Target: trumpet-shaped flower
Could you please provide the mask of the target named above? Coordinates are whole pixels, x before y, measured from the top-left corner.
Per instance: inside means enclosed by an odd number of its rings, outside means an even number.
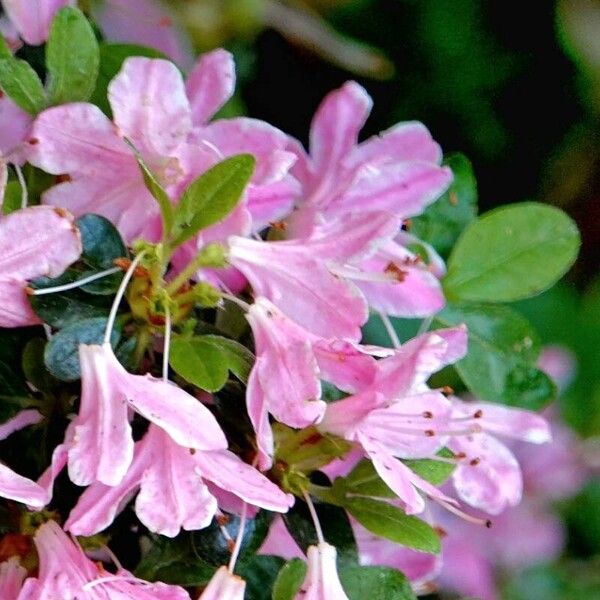
[[[150,583],[136,578],[123,570],[114,575],[106,571],[87,558],[80,546],[70,539],[54,521],[48,521],[39,528],[34,537],[39,559],[39,571],[37,577],[26,579],[18,600],[103,600],[107,598],[114,600],[189,600],[189,595],[182,588],[158,583]]]
[[[67,434],[69,476],[76,485],[88,485],[95,481],[114,486],[123,480],[131,464],[134,444],[128,419],[128,410],[132,409],[160,427],[179,444],[190,449],[215,450],[227,448],[227,442],[220,427],[211,413],[197,400],[175,385],[152,377],[129,374],[117,360],[110,346],[107,342],[101,346],[80,344],[80,356],[82,376],[81,408],[78,415],[69,427]]]
[[[307,553],[307,573],[298,593],[295,597],[295,600],[348,600],[348,597],[343,589],[338,575],[336,561],[337,554],[335,547],[325,542],[321,542],[316,546],[309,546]]]
[[[178,445],[158,427],[151,425],[143,440],[136,444],[133,462],[121,483],[111,487],[98,482],[91,485],[82,495],[66,524],[66,528],[77,535],[91,535],[106,528],[131,497],[139,490],[135,505],[136,512],[141,521],[151,530],[170,537],[177,535],[182,528],[188,530],[200,529],[209,525],[217,509],[217,501],[209,486],[213,486],[231,493],[251,505],[279,512],[286,512],[293,503],[293,497],[283,492],[255,469],[243,462],[233,453],[225,449],[211,451],[195,450]]]
[[[31,207],[0,217],[0,327],[16,327],[36,324],[41,322],[30,307],[25,290],[27,280],[44,276],[55,277],[61,274],[69,265],[77,260],[81,253],[81,244],[79,232],[75,226],[72,216],[64,210],[47,207]]]
[[[200,596],[198,600],[243,600],[245,591],[246,583],[242,578],[232,573],[225,566],[221,566],[215,573],[207,586]]]

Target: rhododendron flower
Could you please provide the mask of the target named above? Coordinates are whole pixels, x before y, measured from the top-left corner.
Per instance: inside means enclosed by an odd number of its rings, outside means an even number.
[[[211,490],[213,486],[232,494],[252,505],[278,512],[286,512],[293,503],[293,497],[283,492],[255,469],[226,449],[213,451],[195,450],[178,445],[158,427],[151,425],[143,440],[136,444],[133,462],[121,483],[112,487],[99,483],[92,484],[82,495],[66,524],[67,529],[78,535],[91,535],[106,528],[129,499],[140,489],[135,505],[136,512],[141,521],[151,530],[170,537],[177,535],[181,528],[188,530],[200,529],[209,525],[217,509],[217,501]]]
[[[57,11],[62,7],[76,4],[76,0],[2,0],[2,4],[13,25],[27,44],[34,45],[39,45],[46,41],[51,23]]]
[[[551,434],[549,425],[543,417],[530,411],[481,402],[463,402],[454,397],[453,402],[453,416],[465,426],[477,426],[481,431],[453,437],[448,441],[447,446],[462,458],[452,475],[454,486],[460,498],[475,508],[479,508],[490,514],[499,514],[508,506],[514,506],[520,502],[523,488],[521,471],[517,460],[511,451],[490,433],[525,441],[531,443],[539,444],[551,441]]]
[[[16,557],[12,557],[7,561],[0,563],[0,597],[4,600],[17,600],[24,580],[27,574],[27,570],[20,566],[18,559]]]
[[[19,600],[53,600],[57,599],[74,600],[104,600],[108,597],[112,600],[189,600],[189,595],[182,588],[158,583],[150,583],[136,578],[127,572],[121,571],[114,575],[106,571],[87,558],[80,546],[70,539],[54,521],[48,521],[37,530],[34,539],[39,559],[39,571],[37,577],[26,579]]]
[[[81,244],[79,232],[75,226],[72,216],[66,211],[49,207],[31,207],[0,217],[0,327],[17,327],[35,324],[41,322],[30,307],[25,290],[27,280],[43,277],[57,277],[71,264],[77,260],[81,253]]]
[[[198,600],[243,600],[245,591],[246,583],[242,578],[232,573],[225,566],[221,566],[215,573],[207,586],[200,596]]]
[[[325,542],[321,542],[316,546],[309,546],[307,553],[307,572],[306,577],[298,593],[295,597],[296,600],[349,600],[343,589],[337,572],[336,557],[337,555],[335,547]]]
[[[393,357],[382,359],[378,364],[379,371],[373,384],[358,394],[328,405],[324,418],[318,428],[360,444],[382,478],[404,503],[407,514],[422,512],[426,504],[416,488],[445,503],[453,502],[436,488],[419,477],[396,458],[417,458],[430,457],[445,445],[451,428],[451,404],[442,393],[429,389],[425,382],[432,373],[462,357],[466,351],[466,332],[464,326],[426,334],[407,343]]]
[[[118,361],[110,345],[106,343],[101,346],[95,345],[79,345],[82,378],[81,404],[79,414],[69,427],[66,438],[69,449],[69,476],[76,485],[88,485],[96,480],[110,486],[122,482],[132,461],[134,444],[128,419],[128,410],[132,409],[160,427],[179,444],[189,449],[214,450],[227,448],[227,441],[213,415],[196,399],[175,385],[148,375],[142,376],[128,373]]]

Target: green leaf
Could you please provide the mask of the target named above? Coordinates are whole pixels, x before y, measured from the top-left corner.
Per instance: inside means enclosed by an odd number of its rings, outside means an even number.
[[[246,186],[250,180],[255,166],[255,158],[249,154],[239,154],[226,159],[216,165],[204,173],[189,185],[183,194],[176,208],[173,235],[173,246],[178,246],[191,238],[201,230],[222,220],[231,212],[239,201]]]
[[[237,570],[240,576],[246,581],[245,600],[263,600],[268,597],[279,572],[285,562],[281,557],[266,555],[254,555],[249,561],[238,565]]]
[[[448,273],[443,283],[447,297],[451,300],[482,302],[510,302],[537,295],[552,285],[565,274],[576,259],[580,242],[580,235],[574,222],[560,209],[539,203],[529,202],[497,208],[487,213],[468,226],[459,239],[448,261]]]
[[[307,568],[306,562],[298,558],[294,558],[287,562],[280,570],[273,587],[272,600],[294,600],[306,576]]]
[[[22,192],[20,184],[16,181],[9,181],[6,186],[5,191],[4,198],[1,209],[2,209],[2,214],[6,215],[21,208],[22,198]]]
[[[377,535],[422,552],[437,554],[441,548],[439,536],[427,523],[413,516],[406,515],[402,510],[385,502],[379,501],[369,498],[346,498],[345,507],[352,516],[364,527]]]
[[[203,335],[202,340],[210,344],[224,355],[228,369],[241,381],[247,383],[250,372],[254,363],[255,356],[244,346],[238,342],[221,336],[213,335]]]
[[[99,71],[95,89],[92,95],[91,102],[101,108],[108,116],[112,116],[112,112],[109,105],[107,95],[108,87],[112,79],[117,75],[126,59],[132,56],[140,56],[150,58],[166,58],[164,54],[159,51],[152,48],[131,44],[109,43],[104,42],[99,44],[100,62]]]
[[[366,566],[349,566],[339,570],[340,581],[350,600],[416,600],[416,597],[407,578],[399,571],[388,567]]]
[[[468,224],[475,219],[477,212],[477,186],[471,163],[464,155],[456,153],[445,158],[444,163],[451,168],[454,175],[454,180],[448,191],[433,204],[428,207],[422,215],[413,219],[411,231],[421,240],[430,244],[442,255],[447,256],[453,247],[461,233]]]
[[[12,58],[12,53],[6,41],[2,35],[0,33],[0,59],[3,59],[8,58],[8,59]]]
[[[30,114],[35,115],[42,111],[47,105],[47,100],[45,91],[42,83],[38,75],[28,63],[20,59],[8,58],[0,59],[0,88],[21,108]]]
[[[49,372],[58,379],[65,381],[75,381],[80,378],[79,344],[102,344],[107,320],[103,318],[92,318],[69,325],[55,334],[47,344],[44,355],[44,362]],[[111,335],[111,343],[114,348],[120,339],[120,332],[115,327]]]
[[[213,392],[220,390],[228,380],[228,369],[225,355],[223,351],[203,337],[186,338],[182,337],[173,339],[170,352],[169,363],[176,373],[189,382],[206,391]]]
[[[4,423],[15,415],[27,405],[22,403],[30,397],[30,393],[26,386],[22,376],[4,362],[0,361],[0,422]]]
[[[105,270],[114,266],[115,259],[125,257],[129,255],[126,247],[118,231],[109,220],[99,215],[87,214],[77,219],[76,224],[81,234],[83,250],[82,259],[92,268],[92,272]],[[113,294],[122,280],[123,273],[116,273],[82,286],[82,290],[92,294]],[[81,279],[89,273],[79,275]]]
[[[48,93],[52,104],[61,104],[71,102],[87,101],[94,90],[98,73],[100,56],[98,44],[92,28],[84,14],[78,9],[74,7],[65,7],[58,11],[51,25],[46,50],[46,65],[48,73]]]
[[[446,482],[455,469],[455,465],[437,460],[431,459],[411,459],[401,461],[421,478],[436,486],[439,486]],[[442,450],[438,454],[448,457],[452,456],[451,452]]]
[[[125,140],[133,150],[140,169],[142,173],[145,185],[148,190],[157,202],[161,213],[163,229],[163,237],[168,236],[172,230],[174,219],[173,207],[170,199],[167,193],[156,177],[145,163],[143,159],[137,150],[130,141],[125,138]]]
[[[452,327],[463,323],[467,325],[469,333],[468,355],[454,365],[464,382],[473,394],[481,399],[534,410],[538,410],[555,397],[555,387],[550,378],[537,368],[536,364],[540,349],[540,343],[535,331],[524,317],[507,307],[501,306],[469,304],[448,304],[444,310],[437,314],[434,323],[434,327]]]
[[[57,386],[58,382],[47,370],[44,363],[44,353],[47,340],[40,338],[32,338],[26,345],[23,352],[22,361],[22,369],[25,375],[27,381],[34,385],[39,390],[44,391],[48,391],[53,389]]]

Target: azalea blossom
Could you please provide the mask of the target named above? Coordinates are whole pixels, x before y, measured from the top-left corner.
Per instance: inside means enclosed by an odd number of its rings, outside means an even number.
[[[5,216],[0,216],[0,327],[18,327],[40,323],[40,320],[31,308],[26,295],[27,281],[40,277],[57,277],[71,264],[77,260],[81,253],[81,240],[72,215],[64,210],[38,206],[19,210]]]
[[[325,542],[321,542],[316,546],[309,546],[307,553],[307,571],[305,579],[301,586],[299,591],[295,597],[296,600],[348,600],[348,597],[343,589],[338,575],[336,561],[337,554],[335,547]]]
[[[152,531],[171,537],[177,535],[182,528],[188,530],[200,529],[209,525],[217,510],[219,489],[231,494],[252,505],[278,512],[286,512],[293,503],[293,497],[283,492],[255,469],[227,449],[209,450],[196,450],[178,445],[168,435],[155,425],[151,425],[143,440],[136,444],[133,461],[121,483],[111,487],[98,482],[94,483],[84,492],[65,525],[68,530],[78,535],[92,535],[106,528],[131,497],[140,489],[135,505],[136,512],[141,521]]]

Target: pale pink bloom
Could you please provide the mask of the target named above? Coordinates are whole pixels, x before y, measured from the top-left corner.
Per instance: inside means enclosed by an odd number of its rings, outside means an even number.
[[[128,411],[132,409],[160,427],[178,444],[191,449],[214,450],[227,448],[227,442],[221,429],[214,417],[199,401],[175,385],[148,375],[142,376],[128,373],[116,358],[110,345],[106,343],[102,345],[80,345],[80,353],[82,388],[80,412],[68,429],[66,439],[69,449],[69,476],[76,485],[88,485],[95,481],[114,486],[123,480],[132,461],[134,444],[128,419]]]
[[[316,546],[309,546],[307,553],[307,572],[306,577],[298,593],[295,597],[295,600],[349,600],[343,589],[337,572],[336,557],[337,555],[335,547],[325,542],[321,542]]]
[[[189,41],[183,30],[175,25],[162,3],[156,0],[105,0],[92,3],[94,18],[109,41],[137,44],[157,49],[184,69],[192,65],[193,56]]]
[[[367,319],[367,306],[363,296],[352,282],[343,277],[354,261],[371,256],[380,244],[394,235],[398,222],[394,217],[384,213],[349,217],[322,228],[313,237],[279,242],[265,242],[233,236],[228,241],[229,248],[228,261],[244,274],[250,283],[256,296],[265,296],[288,316],[304,328],[321,337],[350,339],[357,342],[361,336],[361,327]]]
[[[12,557],[7,561],[0,563],[0,597],[3,600],[17,600],[24,580],[27,574],[27,570],[20,566],[18,558]]]
[[[136,578],[124,571],[114,575],[106,571],[87,558],[79,545],[70,539],[54,521],[48,521],[37,530],[34,539],[39,559],[39,572],[37,577],[26,580],[18,600],[104,600],[108,598],[112,600],[189,600],[189,595],[182,588],[158,583],[150,583]]]
[[[522,475],[518,462],[513,453],[491,434],[499,435],[537,444],[547,443],[552,439],[548,422],[541,416],[533,412],[494,404],[478,402],[463,402],[453,397],[453,417],[464,427],[475,427],[480,429],[464,435],[452,437],[447,444],[451,450],[462,457],[451,477],[459,497],[472,506],[494,515],[501,513],[508,506],[514,506],[520,502],[523,488]]]
[[[303,199],[299,212],[310,211],[324,214],[327,219],[356,211],[387,211],[404,218],[419,214],[445,191],[452,179],[451,170],[440,166],[441,151],[424,126],[417,122],[400,123],[382,134],[357,145],[359,132],[367,118],[372,106],[371,99],[363,88],[354,82],[349,82],[327,95],[315,115],[310,130],[310,156],[306,155],[298,142],[291,142],[290,147],[298,156],[298,162],[291,172],[303,184]]]
[[[71,264],[77,260],[81,253],[81,243],[79,233],[70,214],[63,210],[38,206],[16,211],[6,216],[0,216],[0,327],[17,327],[35,324],[41,322],[30,307],[25,290],[27,280],[43,277],[57,277]]]
[[[232,573],[225,566],[221,566],[214,574],[209,583],[200,596],[198,600],[243,600],[245,591],[246,583],[242,578]]]
[[[75,0],[2,0],[5,11],[22,38],[30,45],[39,45],[46,41],[49,31],[50,25],[56,12],[61,8],[68,5],[76,5]]]
[[[452,424],[451,415],[452,405],[442,393],[429,389],[425,383],[432,373],[461,358],[466,351],[466,331],[464,327],[427,333],[412,340],[399,349],[395,355],[378,361],[378,371],[373,384],[357,394],[329,405],[319,428],[360,444],[381,477],[400,498],[408,514],[422,512],[426,505],[418,489],[444,503],[453,502],[433,486],[419,477],[396,458],[423,458],[432,456],[447,443]]]
[[[106,528],[133,495],[140,489],[135,505],[136,512],[141,521],[152,531],[171,537],[177,536],[181,528],[188,530],[200,529],[209,525],[217,509],[217,501],[209,489],[208,483],[234,495],[251,505],[279,512],[286,512],[293,503],[293,497],[283,492],[255,469],[226,449],[212,451],[196,450],[178,445],[158,427],[151,425],[143,440],[136,444],[133,462],[121,483],[112,487],[96,482],[85,491],[66,522],[66,529],[78,535],[92,535]]]

